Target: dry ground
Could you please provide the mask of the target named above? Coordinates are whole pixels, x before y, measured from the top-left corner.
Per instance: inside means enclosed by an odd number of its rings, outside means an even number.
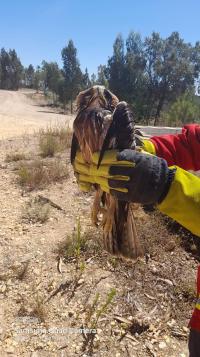
[[[38,112],[38,107],[30,98],[26,99],[23,93],[5,92],[5,98],[15,96],[15,107],[21,107],[20,112],[24,115],[14,119],[13,108],[9,116],[9,106],[2,105],[5,110],[0,110],[4,122],[3,135],[10,137],[0,142],[0,199],[1,203],[0,222],[0,356],[42,356],[60,356],[145,357],[149,356],[162,357],[187,357],[187,323],[192,310],[194,295],[194,284],[199,255],[199,246],[194,237],[171,222],[154,212],[145,213],[140,209],[137,213],[137,221],[139,233],[145,247],[146,254],[144,259],[134,264],[110,256],[103,250],[100,230],[91,227],[90,218],[90,209],[91,195],[79,193],[69,162],[69,151],[56,154],[56,160],[67,165],[69,175],[67,179],[47,186],[42,190],[26,191],[20,186],[17,179],[17,169],[22,162],[5,162],[6,155],[13,153],[24,153],[28,159],[39,158],[38,138],[36,134],[20,136],[10,139],[14,134],[23,134],[29,126],[35,131],[40,125],[45,126],[50,120],[51,114]],[[22,219],[22,209],[31,198],[39,195],[48,198],[63,210],[50,206],[50,218],[44,223],[31,223]],[[87,239],[70,251],[67,246],[77,227],[77,218],[80,218],[82,235]],[[97,333],[88,333],[90,328],[95,329]],[[4,93],[0,92],[1,98],[4,98]]]
[[[31,90],[22,90],[18,92],[10,91],[0,90],[0,139],[8,138],[17,136],[32,133],[40,128],[56,122],[66,122],[66,125],[70,125],[72,121],[72,117],[69,115],[65,117],[57,112],[51,108],[46,107],[44,100],[41,100],[41,95],[39,94],[35,95],[35,92]],[[39,99],[33,102],[31,98],[33,94],[35,99]]]

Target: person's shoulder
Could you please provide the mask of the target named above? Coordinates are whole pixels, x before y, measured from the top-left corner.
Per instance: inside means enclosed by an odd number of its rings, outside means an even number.
[[[196,123],[197,124],[189,124],[185,125],[182,129],[182,133],[187,136],[187,138],[191,140],[191,139],[195,139],[194,140],[199,142],[200,144],[200,124]]]

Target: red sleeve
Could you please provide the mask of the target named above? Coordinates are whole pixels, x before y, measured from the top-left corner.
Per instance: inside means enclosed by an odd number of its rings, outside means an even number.
[[[151,139],[155,147],[157,156],[164,158],[168,163],[169,166],[176,165],[186,170],[193,170],[197,171],[200,170],[200,124],[190,124],[184,126],[181,134],[173,135],[154,136]]]

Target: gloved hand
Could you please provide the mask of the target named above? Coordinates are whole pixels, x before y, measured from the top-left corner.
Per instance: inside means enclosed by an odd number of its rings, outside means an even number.
[[[175,169],[169,169],[166,160],[150,154],[139,152],[127,149],[117,154],[117,159],[121,161],[127,161],[132,162],[136,165],[132,168],[116,166],[111,166],[109,172],[112,175],[120,175],[129,177],[129,181],[120,181],[116,179],[108,179],[111,194],[120,200],[135,202],[143,204],[152,204],[161,203],[167,194],[173,180],[175,173]],[[115,191],[118,187],[128,189],[127,193]]]
[[[173,169],[169,169],[165,160],[146,153],[137,152],[128,148],[119,153],[114,150],[106,152],[98,170],[97,166],[99,155],[98,153],[93,154],[91,165],[85,163],[81,153],[77,154],[74,165],[74,169],[77,175],[79,184],[82,190],[90,190],[92,184],[99,184],[103,191],[112,193],[117,198],[121,200],[140,203],[143,204],[151,204],[160,203],[164,198],[168,191],[174,176],[175,170]]]
[[[116,155],[117,157],[117,150],[110,150],[105,152],[103,159],[99,168],[97,170],[97,166],[99,159],[99,153],[94,153],[92,157],[92,161],[90,164],[86,163],[80,151],[76,155],[75,160],[73,165],[75,174],[77,178],[78,183],[81,190],[86,192],[90,191],[93,184],[99,184],[102,190],[108,193],[110,192],[110,189],[108,181],[110,179],[117,179],[121,181],[125,181],[129,180],[129,177],[120,175],[116,175],[114,176],[109,174],[110,166],[120,165],[120,167],[133,167],[135,163],[131,163],[126,161],[121,162],[117,160]],[[128,192],[127,188],[118,188],[119,191],[124,192]]]

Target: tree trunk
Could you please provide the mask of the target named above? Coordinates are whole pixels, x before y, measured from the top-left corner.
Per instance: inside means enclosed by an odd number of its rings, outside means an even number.
[[[71,114],[73,114],[73,101],[72,97],[70,101],[71,107]]]
[[[53,93],[53,104],[55,107],[56,103],[56,93],[53,91],[52,95]]]
[[[64,110],[64,114],[66,114],[66,98],[64,98],[63,106]]]
[[[148,127],[149,123],[150,118],[148,117],[149,118],[145,118],[145,122]]]
[[[164,102],[165,97],[163,96],[162,96],[159,101],[156,112],[155,116],[154,125],[155,126],[157,126],[159,122],[160,113],[162,109]]]

